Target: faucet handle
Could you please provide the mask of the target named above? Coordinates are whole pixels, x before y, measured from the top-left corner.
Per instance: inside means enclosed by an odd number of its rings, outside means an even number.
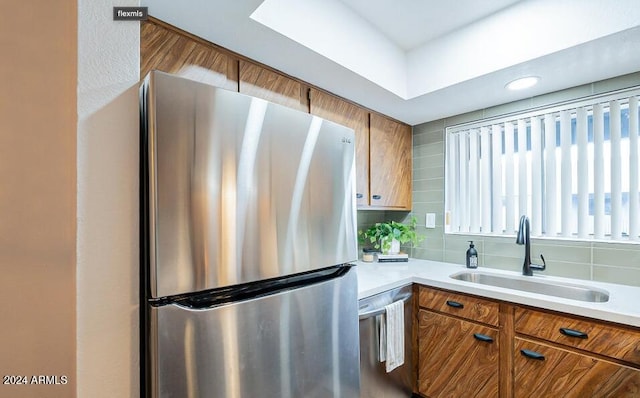
[[[541,254],[540,253],[540,257],[543,263],[542,265],[535,264],[531,263],[529,267],[533,270],[540,271],[544,271],[546,268],[546,262],[543,255]]]

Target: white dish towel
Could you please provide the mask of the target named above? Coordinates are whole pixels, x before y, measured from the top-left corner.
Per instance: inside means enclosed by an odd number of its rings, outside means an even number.
[[[386,372],[390,372],[396,368],[404,364],[404,304],[401,299],[391,304],[385,306],[385,312],[381,318],[379,335],[380,339],[379,355],[381,363],[385,361]]]

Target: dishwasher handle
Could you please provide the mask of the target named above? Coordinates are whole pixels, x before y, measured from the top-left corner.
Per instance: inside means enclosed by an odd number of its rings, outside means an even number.
[[[359,312],[359,320],[367,319],[376,316],[380,315],[385,313],[385,307],[379,307],[363,312]],[[412,293],[409,293],[408,295],[402,296],[397,300],[395,302],[401,301],[406,302],[412,297]]]

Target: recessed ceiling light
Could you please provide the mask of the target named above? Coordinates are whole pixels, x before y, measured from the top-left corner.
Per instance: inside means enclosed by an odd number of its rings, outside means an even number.
[[[519,90],[529,88],[535,85],[540,81],[540,77],[536,76],[529,76],[514,80],[508,83],[505,87],[510,90]]]

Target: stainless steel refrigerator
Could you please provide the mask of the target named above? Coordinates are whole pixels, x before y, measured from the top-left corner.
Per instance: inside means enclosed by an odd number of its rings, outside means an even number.
[[[199,397],[224,398],[359,397],[359,361],[357,279],[349,262],[357,259],[354,154],[354,131],[320,118],[259,99],[160,72],[150,72],[141,88],[141,241],[142,327],[141,340],[143,394],[149,397],[176,398]]]

